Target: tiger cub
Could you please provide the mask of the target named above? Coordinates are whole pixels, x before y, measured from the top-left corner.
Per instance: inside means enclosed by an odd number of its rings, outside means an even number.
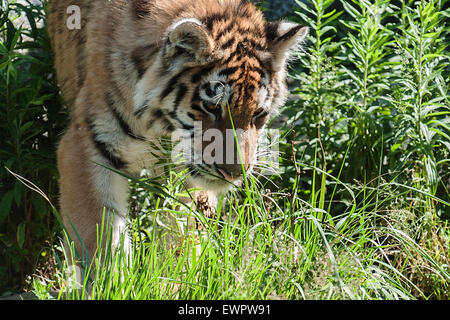
[[[233,146],[241,151],[240,160],[213,163],[186,161],[184,167],[190,171],[189,186],[203,189],[213,195],[229,190],[230,183],[242,180],[242,168],[250,172],[255,165],[258,139],[270,115],[284,103],[287,95],[286,78],[286,65],[292,52],[307,35],[308,28],[289,22],[267,22],[260,11],[248,0],[49,0],[48,5],[48,28],[53,49],[57,79],[64,99],[71,111],[71,123],[59,144],[57,157],[60,176],[60,211],[71,238],[77,243],[80,237],[91,257],[97,248],[97,225],[101,223],[103,211],[114,212],[113,227],[113,240],[116,244],[126,222],[128,191],[128,180],[107,168],[113,168],[132,175],[137,175],[145,168],[151,171],[158,159],[149,149],[149,143],[181,129],[190,134],[190,139],[194,139],[195,124],[199,122],[202,133],[211,128],[223,133],[234,128],[239,134],[234,137]],[[70,19],[79,19],[78,24],[70,24]],[[208,143],[202,143],[200,147],[204,149]],[[205,192],[198,196],[205,198]]]

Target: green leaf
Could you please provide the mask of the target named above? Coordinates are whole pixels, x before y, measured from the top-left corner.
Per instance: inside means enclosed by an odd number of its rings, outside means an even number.
[[[34,123],[30,121],[31,122],[28,122],[22,125],[19,129],[19,135],[22,136],[25,132],[26,134],[26,131],[32,127]]]
[[[402,143],[398,143],[394,144],[391,148],[392,153],[393,152],[397,150],[398,148],[402,146]]]
[[[14,193],[11,191],[3,195],[2,199],[0,203],[0,227],[6,220],[6,219],[10,213],[13,199],[14,197]]]
[[[430,130],[436,133],[441,136],[450,141],[450,136],[437,128],[430,128]],[[449,130],[448,132],[450,132]]]
[[[429,185],[432,186],[436,184],[437,182],[437,175],[436,164],[432,158],[430,157],[426,157],[425,164],[425,168],[427,175]]]
[[[45,201],[42,197],[38,195],[34,195],[32,199],[31,200],[32,203],[36,213],[40,215],[46,214],[48,211],[47,203]]]
[[[16,181],[14,187],[14,199],[16,203],[16,205],[20,207],[21,206],[22,194],[23,186],[21,182],[20,181]]]
[[[25,236],[26,226],[25,222],[21,222],[23,223],[20,223],[17,229],[17,243],[22,250],[23,246],[25,240]]]
[[[9,51],[11,52],[15,49],[20,36],[22,32],[22,30],[20,29],[18,29],[15,34],[10,45]]]
[[[350,14],[353,18],[358,19],[358,18],[360,15],[360,14],[354,7],[350,5],[345,1],[343,1],[342,4],[346,12]]]
[[[344,11],[340,11],[329,18],[324,22],[322,23],[325,25],[326,25],[333,21],[343,14]]]

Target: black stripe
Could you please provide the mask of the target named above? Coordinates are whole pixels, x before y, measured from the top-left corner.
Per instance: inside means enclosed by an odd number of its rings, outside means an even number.
[[[124,134],[136,140],[145,141],[145,138],[136,134],[134,134],[132,130],[128,124],[119,112],[117,111],[116,104],[112,95],[111,92],[108,91],[105,98],[108,105],[115,118]]]
[[[228,65],[233,59],[237,54],[237,51],[233,51],[229,54],[231,55],[226,59],[228,60],[225,60],[223,64],[226,65]],[[243,57],[239,56],[238,55],[238,59],[240,59]]]
[[[224,50],[230,47],[235,43],[236,39],[233,37],[224,44],[222,45],[222,49]]]
[[[189,173],[192,177],[196,177],[200,175],[200,173],[196,170],[195,166],[191,165],[186,166],[188,167]]]
[[[186,114],[194,121],[199,121],[195,116],[193,113],[189,112]]]
[[[217,13],[215,14],[209,15],[204,18],[202,22],[206,25],[207,29],[212,30],[212,29],[214,25],[215,24],[222,20],[225,20],[226,18],[227,17],[222,14]]]
[[[165,118],[161,120],[163,121],[167,131],[171,132],[175,131],[175,127],[173,125],[168,119]]]
[[[137,48],[133,51],[131,55],[131,59],[137,70],[139,79],[142,78],[142,77],[149,66],[149,62],[153,56],[157,53],[159,49],[156,44],[151,44],[146,46],[138,48]]]
[[[245,70],[246,69],[242,69],[244,70],[242,74],[241,74],[239,78],[246,76],[245,77],[248,82],[249,81],[254,81],[259,83],[259,79],[256,78]]]
[[[215,116],[216,121],[219,121],[222,117],[223,111],[222,107],[220,107],[217,109],[209,111]]]
[[[188,89],[188,88],[185,84],[181,84],[178,88],[178,90],[176,98],[174,102],[175,107],[175,111],[178,110],[180,104],[183,99],[187,93]]]
[[[239,71],[239,67],[229,67],[231,68],[222,69],[224,70],[220,71],[219,76],[228,76],[235,73],[238,69]]]
[[[229,25],[225,28],[216,36],[216,40],[218,40],[223,36],[228,33],[231,32],[234,27],[234,23],[233,22],[229,22]]]
[[[194,104],[194,105],[191,106],[192,109],[196,111],[200,112],[206,115],[208,115],[208,113],[199,106]]]
[[[259,64],[259,65],[264,66],[264,64],[261,60],[259,56],[252,50],[248,50],[246,53],[246,56],[250,58],[254,58]]]
[[[188,56],[189,55],[190,57],[190,52],[185,49],[178,46],[177,46],[173,49],[175,49],[175,53],[174,51],[170,56],[171,60],[174,60],[180,56],[184,55]],[[166,54],[165,55],[166,57]]]
[[[195,90],[193,95],[192,98],[192,102],[201,101],[200,92],[200,86],[198,86]]]
[[[235,68],[237,69],[236,71],[240,70],[241,71],[239,75],[233,80],[228,80],[228,84],[231,86],[234,85],[235,82],[238,81],[243,78],[246,74],[246,72],[247,72],[245,67],[246,63],[244,63],[240,66]]]
[[[185,123],[174,114],[172,112],[167,115],[167,116],[173,120],[177,121],[182,127],[185,130],[189,130],[187,131],[194,129],[194,126],[190,125]],[[170,130],[173,131],[175,130]]]
[[[126,165],[126,163],[119,158],[112,154],[108,149],[108,145],[105,143],[96,139],[94,135],[93,140],[93,141],[96,147],[100,152],[104,158],[108,160],[113,167],[119,170],[123,169]]]
[[[261,78],[264,79],[266,78],[266,74],[263,69],[262,69],[258,67],[255,66],[250,69],[254,71],[255,71],[260,74]]]
[[[134,17],[138,19],[142,19],[150,14],[150,7],[148,3],[148,2],[141,0],[134,0],[136,1],[132,1],[132,6]]]
[[[149,107],[150,100],[148,99],[146,100],[145,100],[141,107],[139,107],[137,111],[135,111],[134,115],[139,118],[141,118],[145,112]]]
[[[178,111],[181,102],[186,95],[188,89],[186,85],[185,84],[181,84],[178,88],[177,95],[174,102],[174,106],[173,111],[170,112],[166,115],[170,118],[180,123],[183,128],[187,130],[191,129],[191,126],[190,126],[186,124],[178,118]],[[164,116],[162,109],[159,114]]]
[[[214,69],[214,65],[210,65],[208,66],[203,68],[197,72],[193,74],[192,78],[191,79],[192,82],[195,83],[199,82],[203,76],[207,74]]]
[[[279,37],[278,30],[280,23],[281,22],[268,22],[265,27],[266,38],[270,41],[273,42]]]
[[[182,121],[178,117],[178,110],[181,102],[187,93],[188,88],[185,84],[181,84],[178,88],[177,94],[176,98],[174,102],[174,108],[172,112],[169,112],[167,116],[180,123],[185,130],[189,130],[193,129],[193,126],[188,125]]]
[[[183,71],[171,78],[172,79],[168,82],[167,86],[162,93],[160,97],[161,102],[162,101],[174,90],[175,90],[177,84],[182,75],[183,75],[184,71]]]
[[[249,45],[251,47],[255,49],[260,51],[264,51],[268,49],[267,48],[258,43],[254,40],[247,37],[245,38],[244,38],[242,42]]]
[[[228,100],[228,106],[231,106],[235,95],[234,92],[235,91],[231,92],[231,94]]]
[[[249,84],[246,88],[246,92],[248,96],[249,95],[250,96],[256,88],[253,84]]]
[[[112,153],[110,150],[113,150],[113,147],[107,143],[100,140],[99,140],[98,136],[95,132],[95,126],[94,124],[91,120],[87,119],[86,120],[88,127],[92,134],[91,137],[95,147],[100,153],[114,168],[119,170],[123,169],[126,165],[126,163],[121,159]]]
[[[164,113],[161,109],[157,109],[152,111],[152,118],[148,123],[147,127],[148,129],[152,128],[154,124],[158,121],[162,121],[167,130],[171,132],[175,130],[175,128],[169,119],[168,120],[166,116]]]
[[[152,112],[153,117],[158,119],[159,118],[163,118],[165,117],[164,113],[161,109],[157,109]]]

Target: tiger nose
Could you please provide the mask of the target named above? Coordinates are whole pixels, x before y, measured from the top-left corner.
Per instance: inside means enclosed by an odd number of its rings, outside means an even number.
[[[246,165],[242,166],[241,164],[235,164],[231,165],[217,165],[218,170],[223,176],[226,180],[231,182],[235,181],[239,179],[243,176],[243,168],[246,172],[248,170],[248,166]]]

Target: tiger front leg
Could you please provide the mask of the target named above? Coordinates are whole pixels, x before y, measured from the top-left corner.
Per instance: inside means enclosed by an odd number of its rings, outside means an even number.
[[[125,250],[129,251],[129,242],[127,234],[125,233],[128,191],[128,180],[101,165],[103,161],[93,146],[90,137],[89,129],[85,124],[74,121],[60,142],[58,150],[58,166],[60,174],[60,212],[68,235],[75,245],[78,256],[74,261],[87,260],[91,262],[100,246],[104,248],[107,243],[107,230],[111,231],[110,243],[115,249],[119,244],[121,234],[125,235]],[[104,226],[102,244],[99,237]]]

